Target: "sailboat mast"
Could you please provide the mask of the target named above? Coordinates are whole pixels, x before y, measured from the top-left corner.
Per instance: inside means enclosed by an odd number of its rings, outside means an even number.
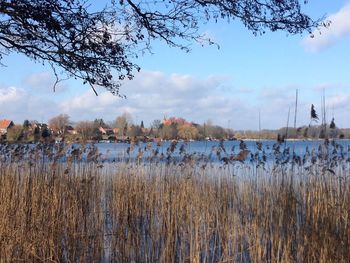
[[[294,129],[296,129],[297,115],[298,101],[298,89],[296,89],[296,93],[295,108],[294,123]]]

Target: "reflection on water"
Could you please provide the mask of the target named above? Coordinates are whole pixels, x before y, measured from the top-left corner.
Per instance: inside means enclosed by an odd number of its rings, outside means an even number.
[[[138,162],[151,163],[156,162],[179,163],[218,163],[229,164],[238,162],[245,163],[250,163],[258,165],[263,165],[267,163],[282,164],[295,163],[301,165],[308,163],[314,163],[318,160],[327,160],[335,163],[340,160],[349,161],[350,153],[350,140],[334,140],[330,141],[320,140],[288,141],[284,143],[278,143],[275,141],[194,141],[190,142],[180,141],[168,141],[157,143],[107,143],[85,144],[36,144],[28,145],[24,144],[0,145],[0,162],[34,161],[75,162],[79,161],[86,162]]]
[[[271,140],[263,141],[199,141],[187,142],[181,141],[173,142],[169,141],[158,143],[141,143],[136,144],[118,143],[98,143],[96,146],[101,154],[108,160],[125,160],[136,159],[142,155],[142,160],[153,160],[155,156],[161,159],[165,159],[170,156],[175,160],[182,160],[183,157],[190,156],[197,160],[215,161],[222,161],[233,156],[237,156],[242,150],[248,150],[249,154],[246,160],[255,161],[260,159],[264,160],[282,159],[289,156],[301,158],[305,158],[305,155],[313,155],[322,153],[329,155],[336,155],[343,158],[348,157],[350,149],[350,140],[341,140],[326,142],[323,140],[309,140],[287,141],[281,144]]]

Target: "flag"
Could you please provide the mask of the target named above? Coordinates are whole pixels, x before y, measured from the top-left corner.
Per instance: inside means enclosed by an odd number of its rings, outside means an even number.
[[[317,122],[318,118],[319,119],[313,104],[311,106],[311,119]]]

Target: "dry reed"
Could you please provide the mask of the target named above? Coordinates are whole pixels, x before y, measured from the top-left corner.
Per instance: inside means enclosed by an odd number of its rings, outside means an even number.
[[[317,161],[309,166],[289,166],[257,167],[246,164],[231,166],[208,165],[204,168],[195,165],[141,164],[98,164],[94,162],[34,162],[0,163],[0,262],[234,262],[350,262],[350,179],[348,163],[344,162],[332,170],[326,169]]]

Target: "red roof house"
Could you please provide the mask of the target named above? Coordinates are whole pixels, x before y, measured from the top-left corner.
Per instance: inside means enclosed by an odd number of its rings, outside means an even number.
[[[12,127],[13,125],[14,127],[14,123],[10,120],[9,120],[3,119],[5,120],[0,120],[0,134],[4,134],[7,133],[8,129]]]
[[[180,125],[189,124],[185,119],[181,118],[172,117],[170,118],[164,118],[163,120],[163,124],[167,126],[174,125]]]

